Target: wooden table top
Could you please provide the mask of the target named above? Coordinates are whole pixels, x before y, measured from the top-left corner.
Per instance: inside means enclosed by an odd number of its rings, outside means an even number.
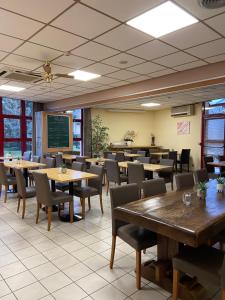
[[[86,158],[85,160],[86,162],[95,164],[98,163],[103,163],[108,159],[106,158],[101,157],[99,158]]]
[[[216,162],[209,162],[206,164],[216,167],[225,167],[225,161],[220,161]]]
[[[50,180],[55,180],[55,181],[64,183],[73,182],[90,179],[98,177],[98,175],[90,173],[72,170],[73,169],[67,169],[67,171],[66,173],[62,173],[60,172],[60,168],[46,168],[48,169],[43,169],[31,171],[34,172],[35,172],[47,174],[47,175]]]
[[[168,152],[152,152],[151,155],[157,155],[158,156],[167,155],[170,153]]]
[[[124,152],[126,158],[127,157],[134,158],[139,157],[143,157],[143,155],[141,154],[132,153],[128,153]]]
[[[168,169],[171,169],[171,166],[168,166],[156,164],[143,164],[144,168],[144,170],[149,171],[155,172]],[[128,168],[128,163],[133,163],[129,161],[125,161],[127,162],[119,162],[119,167],[124,168]]]
[[[21,161],[14,160],[16,161],[5,161],[4,163],[5,167],[19,169],[27,169],[39,167],[43,167],[46,165],[42,163],[31,162],[33,161],[19,160]]]
[[[212,238],[219,232],[225,228],[225,194],[216,192],[216,180],[209,180],[206,199],[204,200],[198,198],[195,191],[193,194],[192,202],[190,206],[185,206],[182,201],[182,198],[184,191],[179,191],[171,192],[154,197],[139,200],[122,206],[115,209],[115,214],[117,218],[142,226],[158,233],[171,239],[196,247]]]

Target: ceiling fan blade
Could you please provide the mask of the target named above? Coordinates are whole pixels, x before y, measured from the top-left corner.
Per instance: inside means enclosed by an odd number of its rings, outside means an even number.
[[[55,76],[60,77],[66,78],[75,79],[73,78],[75,77],[70,75],[57,73],[58,74],[54,74]]]

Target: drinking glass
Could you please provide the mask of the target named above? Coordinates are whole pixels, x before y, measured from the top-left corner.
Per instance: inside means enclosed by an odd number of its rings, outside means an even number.
[[[187,206],[190,206],[192,201],[192,193],[190,192],[184,192],[183,195],[182,199],[183,203]]]

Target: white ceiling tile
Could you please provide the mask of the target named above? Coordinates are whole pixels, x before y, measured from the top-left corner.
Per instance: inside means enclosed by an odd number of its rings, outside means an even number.
[[[76,55],[86,58],[96,60],[96,61],[105,59],[106,58],[118,54],[116,53],[120,53],[118,51],[105,46],[99,44],[94,42],[90,42],[83,45],[72,51],[73,54]]]
[[[36,32],[42,27],[43,27],[43,24],[26,18],[7,11],[0,9],[0,33],[4,33],[4,34],[23,39],[27,39],[28,38]]]
[[[72,4],[75,3],[71,0],[47,0],[49,1],[43,0],[18,0],[20,1],[14,0],[0,0],[0,7],[23,15],[31,18],[39,20],[43,22],[48,22],[54,18],[60,13]]]
[[[130,84],[130,83],[126,81],[121,80],[115,83],[110,84],[110,86],[115,87],[117,87]]]
[[[153,38],[148,35],[129,26],[125,25],[122,25],[112,30],[97,38],[96,41],[101,43],[123,51],[127,50],[143,43],[153,39]]]
[[[178,48],[183,49],[198,45],[209,41],[217,39],[220,37],[217,33],[201,23],[197,23],[192,25],[176,31],[161,37],[161,41],[162,40]]]
[[[85,82],[79,81],[79,82],[78,86],[85,89],[96,88],[100,86],[100,84],[90,81]]]
[[[38,67],[42,64],[42,62],[34,59],[28,58],[22,56],[11,54],[1,62],[19,68],[25,69],[32,70]]]
[[[145,75],[139,75],[139,76],[132,78],[128,79],[129,82],[133,83],[146,80],[150,79],[151,78]]]
[[[114,27],[118,25],[118,22],[106,16],[78,3],[70,9],[60,16],[54,21],[53,21],[52,25],[57,27],[79,35],[85,37],[89,38],[93,38]]]
[[[154,60],[154,62],[158,63],[167,67],[174,67],[174,66],[190,62],[197,60],[196,58],[190,55],[183,52],[178,52],[171,54],[161,58]]]
[[[49,60],[51,60],[62,54],[63,53],[49,48],[31,43],[27,42],[21,46],[15,51],[14,50],[14,54],[16,54],[32,58],[38,59],[42,61]]]
[[[120,20],[125,21],[138,15],[163,2],[165,0],[150,0],[152,1],[146,0],[112,0],[83,0],[82,3],[84,3],[111,16]]]
[[[205,60],[210,63],[213,63],[221,61],[225,61],[225,53],[220,55],[207,58]]]
[[[3,51],[0,51],[0,61],[2,59],[7,55],[9,54]]]
[[[9,52],[13,51],[14,49],[23,43],[23,40],[22,40],[15,38],[0,34],[0,50],[1,50]]]
[[[137,74],[130,71],[125,70],[122,70],[115,72],[111,74],[110,73],[110,77],[118,79],[125,80],[133,77],[137,77]],[[112,85],[114,84],[109,84]]]
[[[121,54],[116,55],[103,61],[104,63],[120,68],[127,68],[141,63],[145,61],[144,60],[125,53],[121,53]],[[126,61],[128,63],[123,64],[120,62],[124,62]]]
[[[101,75],[104,75],[115,71],[118,70],[118,69],[111,66],[105,65],[106,64],[97,63],[95,64],[94,64],[85,68],[84,69],[84,70],[94,73]]]
[[[64,55],[54,60],[54,63],[57,64],[64,66],[69,67],[73,69],[77,69],[82,68],[89,65],[94,63],[93,61],[76,56],[73,55],[65,56]]]
[[[197,60],[199,61],[195,61],[190,63],[184,64],[173,68],[179,71],[184,71],[182,70],[190,69],[202,66],[208,64],[203,61]]]
[[[139,64],[139,65],[128,68],[128,70],[136,72],[142,74],[146,74],[160,70],[164,69],[165,68],[161,66],[151,62],[147,62],[145,63]]]
[[[142,45],[141,45],[129,51],[128,52],[142,58],[150,60],[156,58],[172,53],[177,51],[177,49],[162,42],[157,40],[155,40]]]
[[[166,75],[173,73],[175,73],[175,71],[171,69],[167,69],[163,70],[155,72],[149,74],[149,76],[154,77],[158,77]]]
[[[71,84],[70,85],[74,84],[75,80],[73,79],[60,77],[56,77],[54,80],[54,82],[62,83],[67,85]],[[62,72],[61,71],[57,71],[58,74],[59,72],[61,73],[65,73],[66,75],[66,73],[62,71]]]
[[[104,76],[100,76],[102,77],[99,77],[95,79],[91,80],[94,82],[102,84],[106,84],[106,85],[117,82],[119,80],[112,78],[111,78]]]
[[[66,86],[63,88],[69,92],[73,91],[78,92],[85,90],[86,89],[77,85],[69,85],[71,86]]]
[[[39,44],[52,48],[63,51],[67,51],[71,50],[80,45],[86,42],[86,39],[80,37],[69,33],[62,30],[57,29],[50,26],[48,26],[45,28],[33,37],[30,41]]]
[[[225,9],[224,7],[219,9],[206,9],[200,6],[197,0],[175,0],[176,3],[184,8],[194,16],[200,19],[205,19],[218,14],[224,11],[225,11]]]
[[[214,41],[188,49],[186,51],[200,58],[206,58],[211,56],[218,55],[224,53],[225,49],[225,39],[220,39],[215,41]]]
[[[217,16],[205,21],[206,25],[207,24],[220,33],[225,36],[225,26],[224,22],[225,18],[225,13],[223,14],[222,14],[218,16]]]

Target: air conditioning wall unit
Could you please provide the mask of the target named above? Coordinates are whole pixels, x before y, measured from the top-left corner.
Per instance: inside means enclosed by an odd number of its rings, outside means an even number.
[[[171,108],[171,117],[182,117],[194,115],[194,106],[192,103],[191,105],[187,105],[174,107]]]
[[[42,76],[37,74],[29,74],[29,72],[22,71],[16,70],[11,70],[7,68],[3,68],[5,69],[0,69],[0,78],[2,78],[15,81],[19,81],[29,83],[36,83],[43,80]]]

